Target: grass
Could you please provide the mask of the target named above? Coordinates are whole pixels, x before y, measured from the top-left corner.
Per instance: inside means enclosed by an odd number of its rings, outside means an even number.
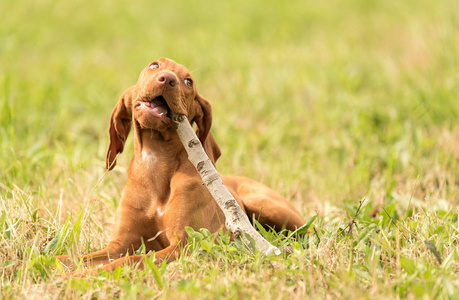
[[[2,298],[49,298],[62,297],[101,298],[283,298],[456,298],[458,294],[459,112],[459,31],[458,4],[453,0],[429,1],[291,1],[285,2],[245,1],[217,2],[201,1],[156,2],[148,1],[26,1],[1,1],[0,42],[0,293]],[[169,265],[150,266],[144,271],[121,270],[86,280],[61,280],[64,271],[52,257],[64,253],[87,253],[101,248],[107,243],[132,151],[131,138],[115,170],[105,175],[104,158],[108,140],[107,128],[109,115],[121,92],[134,83],[142,67],[163,55],[186,65],[192,72],[201,94],[211,101],[214,111],[214,134],[224,153],[217,165],[221,173],[246,175],[264,182],[288,197],[307,219],[318,214],[312,225],[316,233],[296,239],[265,232],[266,238],[277,245],[294,247],[295,252],[281,257],[261,257],[255,250],[228,242],[224,235],[216,245],[206,231],[189,234],[192,253]]]

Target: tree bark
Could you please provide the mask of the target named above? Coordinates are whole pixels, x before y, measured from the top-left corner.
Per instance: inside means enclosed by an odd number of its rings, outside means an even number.
[[[232,195],[224,185],[218,172],[206,153],[201,143],[197,137],[186,116],[172,112],[172,119],[177,133],[188,154],[188,157],[200,175],[205,185],[225,215],[226,220],[225,224],[227,229],[237,237],[242,238],[245,242],[249,242],[243,233],[248,234],[254,241],[257,247],[263,254],[267,255],[273,253],[278,255],[282,252],[266,240],[259,234],[251,224],[248,218]]]

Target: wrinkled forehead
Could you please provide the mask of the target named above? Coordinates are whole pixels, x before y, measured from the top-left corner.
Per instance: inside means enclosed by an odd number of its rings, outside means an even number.
[[[189,76],[191,75],[188,69],[184,66],[170,59],[166,58],[162,58],[158,60],[158,61],[160,65],[160,69],[164,70],[168,70],[174,72],[176,75],[181,76]]]

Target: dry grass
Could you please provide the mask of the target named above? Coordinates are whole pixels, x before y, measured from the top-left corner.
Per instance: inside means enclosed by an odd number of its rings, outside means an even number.
[[[6,12],[0,28],[0,281],[2,298],[195,298],[379,298],[455,298],[458,293],[458,252],[459,138],[459,40],[458,6],[454,1],[352,2],[332,1],[309,4],[299,1],[268,4],[262,1],[217,3],[197,2],[154,3],[150,1],[78,2],[28,1],[0,3],[0,10]],[[122,91],[134,83],[143,65],[164,55],[190,67],[201,92],[214,105],[214,134],[224,153],[217,166],[221,173],[246,175],[266,183],[288,197],[306,217],[320,215],[312,224],[317,233],[296,240],[268,232],[264,235],[274,243],[297,249],[291,256],[260,257],[258,253],[232,243],[212,244],[206,232],[192,235],[192,254],[171,264],[140,271],[125,270],[85,280],[61,280],[63,269],[52,257],[64,253],[85,254],[106,246],[132,151],[131,139],[115,170],[105,175],[103,160],[108,138],[106,133],[109,114]],[[365,200],[351,232],[342,232],[351,221],[361,200]],[[57,245],[46,247],[59,232],[62,236]]]

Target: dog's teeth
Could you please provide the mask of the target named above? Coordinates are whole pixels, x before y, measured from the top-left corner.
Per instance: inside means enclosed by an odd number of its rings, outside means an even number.
[[[161,116],[165,114],[163,113],[162,111],[159,115]]]

